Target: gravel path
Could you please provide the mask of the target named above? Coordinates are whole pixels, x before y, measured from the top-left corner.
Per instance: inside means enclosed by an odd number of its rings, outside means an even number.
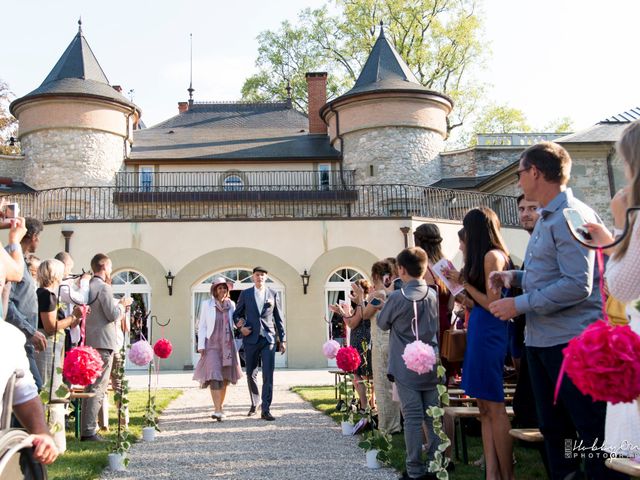
[[[315,409],[286,387],[277,385],[280,372],[276,372],[274,398],[271,411],[277,419],[273,422],[267,422],[256,417],[246,417],[250,403],[245,379],[228,389],[225,409],[228,417],[222,422],[215,422],[209,417],[213,410],[208,389],[189,388],[164,411],[160,423],[161,431],[154,442],[140,442],[133,445],[130,451],[130,462],[127,472],[110,472],[107,467],[101,479],[192,479],[213,478],[236,479],[396,479],[398,474],[391,469],[369,470],[365,465],[365,453],[357,445],[357,437],[343,437],[338,426],[328,417]]]

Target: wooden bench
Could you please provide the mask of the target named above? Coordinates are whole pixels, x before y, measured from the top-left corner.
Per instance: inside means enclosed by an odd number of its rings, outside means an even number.
[[[459,436],[462,449],[462,455],[463,463],[468,464],[468,453],[466,437],[466,430],[463,420],[470,418],[479,418],[480,414],[479,408],[470,406],[458,407],[449,406],[444,408],[445,414],[453,418],[454,422],[454,433],[456,429],[459,431]],[[457,438],[459,437],[455,434],[454,448],[456,459],[460,459]],[[509,418],[513,418],[514,412],[512,407],[506,407],[506,411]]]
[[[605,463],[607,467],[615,471],[623,473],[631,476],[635,478],[640,478],[640,463],[636,462],[629,458],[608,458]]]
[[[70,401],[73,406],[74,410],[75,422],[75,437],[80,438],[81,421],[82,413],[82,399],[95,397],[96,394],[92,392],[85,392],[84,390],[72,389],[69,397]]]
[[[539,443],[544,441],[544,437],[538,428],[517,428],[515,429],[510,429],[509,433],[512,437],[526,442]]]

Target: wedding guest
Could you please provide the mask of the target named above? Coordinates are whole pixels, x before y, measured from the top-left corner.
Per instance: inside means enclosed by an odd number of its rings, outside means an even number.
[[[232,316],[236,326],[242,332],[246,363],[246,372],[251,402],[251,406],[247,416],[255,415],[259,406],[261,410],[261,419],[274,422],[275,418],[270,411],[273,394],[273,376],[275,365],[275,354],[277,349],[283,355],[286,351],[286,335],[284,327],[284,313],[282,309],[280,297],[277,292],[266,285],[268,273],[264,267],[256,266],[253,270],[252,277],[254,287],[241,291],[237,307]],[[262,361],[262,391],[261,396],[257,385],[258,361]]]
[[[509,434],[510,424],[504,401],[503,370],[507,350],[508,336],[507,324],[489,312],[489,306],[493,301],[499,299],[500,295],[489,288],[489,276],[491,272],[509,269],[510,263],[508,251],[500,233],[500,223],[494,211],[486,207],[471,209],[463,218],[464,234],[464,266],[461,274],[453,269],[446,272],[449,279],[460,282],[475,304],[470,313],[467,334],[467,346],[463,363],[461,387],[467,395],[477,398],[477,403],[479,407],[486,476],[488,480],[500,479],[505,480],[513,479],[512,441]]]
[[[198,352],[201,356],[194,371],[193,379],[199,382],[202,389],[209,387],[214,407],[214,412],[211,416],[214,420],[221,421],[225,418],[224,403],[228,383],[235,384],[242,375],[239,356],[234,339],[234,331],[233,316],[235,309],[235,303],[229,298],[230,288],[224,277],[214,277],[210,290],[211,298],[202,302],[198,329]]]
[[[632,213],[628,234],[620,244],[607,252],[611,255],[606,268],[606,280],[610,292],[614,297],[627,304],[626,311],[632,330],[640,335],[640,265],[637,260],[640,256],[640,224],[637,213]],[[624,131],[617,145],[617,150],[624,163],[624,169],[627,185],[617,192],[611,201],[611,209],[614,219],[615,233],[620,234],[625,223],[626,209],[631,206],[640,206],[640,122],[636,121],[630,124]],[[640,457],[640,412],[637,401],[628,403],[608,404],[605,427],[605,443],[612,454],[623,455],[631,457]],[[614,238],[601,224],[591,223],[586,225],[595,243],[603,245],[613,242]]]
[[[505,298],[494,301],[490,307],[492,313],[503,320],[507,320],[519,314],[526,314],[525,347],[540,428],[544,441],[552,479],[582,478],[582,462],[580,456],[567,456],[564,449],[568,441],[579,438],[586,445],[594,445],[593,454],[585,457],[586,477],[595,479],[626,478],[606,467],[600,448],[604,434],[606,404],[581,393],[568,376],[564,376],[555,401],[556,382],[563,360],[563,350],[570,341],[601,316],[601,295],[599,287],[599,274],[595,266],[595,255],[573,239],[563,214],[565,208],[575,208],[589,221],[595,222],[598,217],[594,211],[575,197],[568,185],[572,163],[569,153],[560,145],[550,142],[542,142],[527,149],[521,154],[518,175],[518,184],[527,198],[540,203],[540,218],[535,227],[525,253],[524,272],[515,270],[491,273],[492,289],[498,293],[505,286],[522,286],[524,293],[514,298]]]
[[[436,479],[435,474],[427,473],[427,466],[434,458],[440,441],[433,429],[432,418],[425,413],[429,407],[439,405],[439,398],[437,389],[438,381],[436,369],[421,375],[408,369],[402,358],[406,346],[416,340],[416,335],[423,342],[431,346],[438,355],[438,326],[437,295],[435,289],[429,287],[423,279],[428,261],[426,253],[419,247],[404,249],[397,257],[398,273],[403,282],[403,288],[391,293],[383,304],[376,320],[378,327],[384,331],[390,331],[389,344],[389,362],[388,373],[394,377],[404,419],[404,434],[406,453],[406,469],[401,478],[406,479],[418,478],[425,479]],[[429,440],[426,463],[422,458],[423,434],[423,423],[427,424]],[[414,317],[417,322],[417,332],[414,331]]]
[[[65,329],[77,326],[80,321],[82,314],[80,307],[75,307],[69,315],[65,315],[62,310],[58,308],[58,289],[63,278],[64,266],[60,261],[53,259],[47,259],[40,264],[37,274],[37,281],[40,286],[36,291],[39,315],[38,328],[46,337],[47,344],[45,349],[41,352],[36,352],[36,363],[42,379],[45,390],[54,393],[62,383],[62,375],[57,369],[62,368],[65,340]]]

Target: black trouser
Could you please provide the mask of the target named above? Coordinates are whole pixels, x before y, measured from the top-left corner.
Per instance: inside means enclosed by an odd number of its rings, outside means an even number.
[[[624,479],[628,477],[607,468],[604,462],[608,455],[600,450],[604,440],[604,430],[606,411],[606,402],[593,402],[590,397],[582,394],[566,375],[563,378],[556,405],[554,405],[554,391],[563,358],[562,352],[566,344],[549,347],[525,347],[541,433],[543,434],[552,480],[584,479],[580,469],[581,461],[585,459],[586,471],[586,478],[593,480]]]

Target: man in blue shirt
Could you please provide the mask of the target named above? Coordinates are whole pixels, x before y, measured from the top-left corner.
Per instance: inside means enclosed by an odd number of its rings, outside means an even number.
[[[605,467],[603,453],[600,449],[603,442],[606,407],[605,402],[596,402],[579,391],[568,377],[564,376],[557,401],[554,405],[554,390],[563,358],[562,352],[568,342],[601,316],[601,294],[599,288],[599,274],[595,268],[595,255],[572,238],[563,214],[565,208],[576,208],[588,222],[600,221],[592,209],[574,197],[567,185],[570,176],[571,158],[564,148],[555,143],[543,142],[529,148],[522,153],[517,173],[519,184],[527,198],[540,203],[540,218],[531,235],[524,258],[524,271],[491,272],[492,289],[513,285],[523,287],[523,294],[516,297],[497,300],[490,305],[491,313],[505,321],[520,314],[526,314],[525,342],[527,358],[540,426],[544,439],[552,479],[583,478],[579,468],[584,453],[587,478],[600,479],[626,478]],[[573,449],[576,432],[586,450],[582,452]]]

